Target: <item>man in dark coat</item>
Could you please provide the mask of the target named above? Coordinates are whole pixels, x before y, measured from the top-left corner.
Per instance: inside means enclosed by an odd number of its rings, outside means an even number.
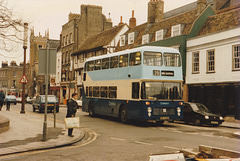
[[[75,101],[77,98],[77,93],[73,93],[72,96],[72,97],[69,101],[68,99],[67,106],[67,113],[66,117],[68,118],[71,117],[75,117],[75,113],[76,115],[78,105],[76,101]],[[75,135],[72,135],[73,129],[68,129],[68,136],[72,137]]]
[[[3,90],[1,90],[0,93],[0,112],[2,108],[4,102],[5,96],[3,92]]]

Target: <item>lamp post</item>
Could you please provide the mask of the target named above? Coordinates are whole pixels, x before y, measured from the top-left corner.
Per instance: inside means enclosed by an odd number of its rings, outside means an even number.
[[[23,41],[24,57],[24,61],[23,72],[23,76],[25,76],[26,72],[26,51],[27,47],[28,35],[28,23],[24,23],[24,37]],[[25,87],[26,83],[23,83],[22,94],[22,104],[20,113],[23,114],[25,114]]]

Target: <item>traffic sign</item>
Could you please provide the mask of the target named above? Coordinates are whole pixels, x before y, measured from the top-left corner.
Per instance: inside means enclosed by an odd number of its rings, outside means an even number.
[[[20,80],[20,83],[27,83],[28,81],[27,77],[26,77],[24,74]]]

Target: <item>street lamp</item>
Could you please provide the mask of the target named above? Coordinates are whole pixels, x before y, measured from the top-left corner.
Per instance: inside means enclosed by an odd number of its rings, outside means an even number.
[[[23,41],[24,57],[23,72],[23,76],[27,75],[26,74],[26,53],[28,38],[28,23],[24,23],[24,37]],[[25,87],[26,83],[23,83],[22,98],[22,104],[20,113],[23,114],[25,114]]]

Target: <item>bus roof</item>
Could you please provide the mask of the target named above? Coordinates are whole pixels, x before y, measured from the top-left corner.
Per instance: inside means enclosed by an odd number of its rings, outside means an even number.
[[[153,51],[164,52],[174,53],[178,53],[180,52],[176,49],[168,47],[152,46],[143,46],[141,47],[130,49],[125,50],[117,52],[111,54],[107,54],[93,57],[87,59],[86,62],[95,60],[107,58],[109,57],[116,56],[124,54],[136,52],[141,51],[150,51],[155,52]]]

